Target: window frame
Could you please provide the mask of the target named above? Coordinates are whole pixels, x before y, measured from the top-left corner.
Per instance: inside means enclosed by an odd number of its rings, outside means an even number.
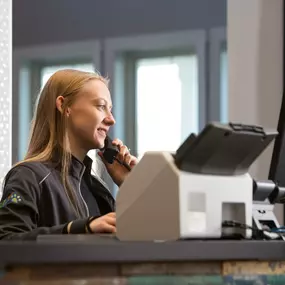
[[[221,68],[220,55],[222,45],[227,44],[227,29],[224,27],[218,27],[209,30],[209,62],[210,66],[209,71],[209,99],[208,103],[209,107],[209,121],[220,121],[221,119],[221,88],[220,84],[221,80],[221,71],[220,73]]]
[[[58,44],[52,44],[41,46],[34,46],[14,49],[13,54],[13,78],[12,83],[13,89],[12,110],[13,114],[12,129],[12,162],[14,163],[18,161],[20,157],[26,149],[28,138],[28,134],[24,131],[29,129],[32,112],[33,112],[32,107],[35,98],[33,95],[37,93],[40,87],[40,71],[42,66],[47,65],[68,64],[92,62],[97,69],[100,70],[102,61],[101,58],[102,46],[100,40],[89,40],[91,41],[70,42]],[[26,86],[21,86],[21,73],[24,67],[25,70]]]
[[[119,137],[133,150],[136,146],[136,136],[133,134],[136,133],[135,109],[135,96],[133,96],[135,88],[135,72],[134,59],[149,54],[150,58],[156,54],[160,57],[166,54],[176,55],[184,51],[195,50],[198,58],[198,81],[199,103],[199,129],[203,128],[207,120],[206,75],[206,44],[207,34],[205,30],[186,30],[169,33],[164,33],[150,34],[135,36],[130,36],[114,38],[108,38],[104,40],[104,70],[111,79],[110,88],[113,99],[114,109],[114,114],[118,123],[111,134],[115,137]]]

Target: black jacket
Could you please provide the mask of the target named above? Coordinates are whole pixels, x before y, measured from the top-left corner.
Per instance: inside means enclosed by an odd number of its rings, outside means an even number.
[[[80,185],[84,172],[88,174],[90,189],[97,200],[101,215],[106,214],[115,210],[115,203],[113,197],[100,179],[95,178],[91,173],[92,160],[88,157],[84,160],[84,164],[73,157],[69,175],[69,181],[74,187],[74,192],[80,212],[82,213],[80,219],[76,214],[68,199],[61,181],[61,177],[60,168],[53,163],[29,162],[20,164],[10,170],[6,177],[3,191],[3,195],[0,204],[0,239],[20,240],[31,239],[36,239],[38,235],[45,234],[56,234],[67,233],[66,229],[69,222],[73,221],[70,233],[86,233],[86,223],[90,219],[88,207],[82,196],[80,189]]]

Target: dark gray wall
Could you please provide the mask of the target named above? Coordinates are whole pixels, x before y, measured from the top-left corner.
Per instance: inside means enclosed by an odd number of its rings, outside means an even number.
[[[213,27],[226,26],[226,0],[13,0],[13,44],[15,47],[42,44],[91,39],[128,35],[188,29],[207,29]]]

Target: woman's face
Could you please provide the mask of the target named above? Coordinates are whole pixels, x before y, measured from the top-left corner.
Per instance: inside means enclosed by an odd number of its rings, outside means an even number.
[[[115,124],[115,121],[111,111],[112,107],[111,95],[105,83],[100,80],[94,79],[87,82],[76,98],[74,103],[68,108],[68,129],[70,142],[88,152],[91,149],[99,149],[103,147],[105,139],[110,127]]]

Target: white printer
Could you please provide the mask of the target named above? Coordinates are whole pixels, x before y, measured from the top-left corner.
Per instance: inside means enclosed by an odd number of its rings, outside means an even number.
[[[252,220],[253,180],[248,172],[250,166],[276,136],[277,132],[265,132],[262,127],[237,124],[229,124],[211,123],[204,128],[198,136],[191,134],[179,148],[174,155],[168,152],[147,152],[133,169],[119,189],[116,200],[117,236],[120,240],[135,241],[141,241],[189,239],[219,238],[228,233],[222,227],[223,221],[238,221],[252,227]],[[246,238],[250,238],[252,233],[250,229],[234,229],[230,229],[230,234],[237,232],[242,234]]]

